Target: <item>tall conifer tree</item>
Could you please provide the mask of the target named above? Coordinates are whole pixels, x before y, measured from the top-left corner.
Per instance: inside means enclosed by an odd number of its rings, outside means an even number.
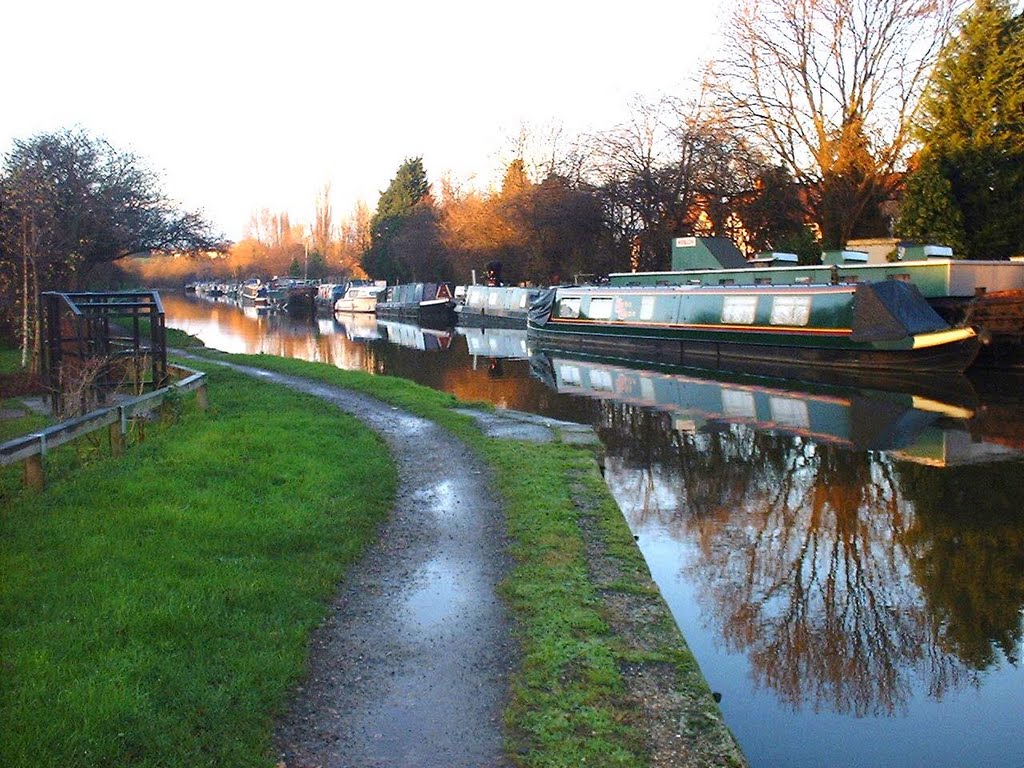
[[[371,220],[371,243],[363,258],[363,266],[366,272],[373,277],[386,279],[393,283],[409,279],[409,271],[402,266],[402,255],[396,251],[396,239],[405,224],[412,215],[417,205],[428,196],[429,185],[423,165],[422,157],[405,159],[386,190],[381,193],[376,211]]]
[[[949,183],[953,205],[963,213],[964,253],[970,258],[1004,258],[1024,252],[1024,14],[1015,13],[1008,0],[979,0],[960,20],[958,32],[942,51],[922,101],[919,135],[924,147],[920,173],[938,174]],[[908,182],[906,205],[921,208],[921,201],[914,195],[935,194],[935,190]],[[941,230],[944,222],[938,221],[926,226]],[[935,216],[943,216],[942,206],[933,206]]]

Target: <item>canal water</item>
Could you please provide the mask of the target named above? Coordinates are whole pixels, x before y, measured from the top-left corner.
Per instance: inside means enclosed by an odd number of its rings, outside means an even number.
[[[461,329],[438,331],[355,316],[300,322],[219,302],[172,294],[163,296],[168,325],[195,334],[209,346],[226,351],[280,355],[406,378],[472,400],[594,425],[606,448],[606,477],[657,582],[752,766],[1024,766],[1024,386],[1024,379],[1008,374],[975,375],[935,384],[807,383],[635,367],[530,353],[524,331]]]

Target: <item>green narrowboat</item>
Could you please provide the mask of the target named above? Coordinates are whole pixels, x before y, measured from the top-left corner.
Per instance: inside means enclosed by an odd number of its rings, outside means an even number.
[[[836,251],[824,253],[823,264],[797,266],[795,254],[779,254],[747,261],[730,241],[724,238],[681,237],[672,241],[672,271],[613,273],[608,278],[612,286],[719,285],[723,286],[852,284],[892,280],[912,283],[939,314],[951,325],[969,325],[977,329],[982,346],[979,364],[1002,367],[1024,366],[1024,261],[965,260],[951,258],[951,249],[933,246],[899,247],[899,252],[906,260],[869,263],[868,254],[860,251]]]
[[[781,286],[564,287],[545,290],[531,306],[527,333],[533,348],[657,363],[713,368],[758,364],[787,368],[815,366],[849,370],[963,372],[977,355],[979,342],[971,328],[950,328],[912,285],[897,281],[851,285]]]

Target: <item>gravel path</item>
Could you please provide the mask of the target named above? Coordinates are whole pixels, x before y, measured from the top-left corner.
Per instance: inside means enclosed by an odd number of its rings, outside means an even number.
[[[461,442],[436,425],[364,395],[251,367],[228,365],[235,370],[323,398],[355,416],[387,440],[400,477],[395,506],[375,545],[352,569],[323,624],[312,637],[309,677],[295,694],[288,713],[277,725],[274,745],[285,768],[362,768],[366,766],[469,767],[505,766],[501,717],[514,657],[510,620],[495,588],[509,568],[503,515],[492,491],[488,469]]]

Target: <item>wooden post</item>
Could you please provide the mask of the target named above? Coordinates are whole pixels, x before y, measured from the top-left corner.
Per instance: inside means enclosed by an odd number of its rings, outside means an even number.
[[[205,411],[209,408],[207,389],[205,383],[202,383],[196,390],[196,405],[200,411]]]
[[[23,485],[36,491],[42,491],[45,486],[45,475],[43,463],[43,458],[41,454],[37,454],[27,458],[24,463]]]
[[[123,455],[125,451],[125,442],[120,419],[110,425],[109,429],[111,452],[112,457],[119,457]]]

